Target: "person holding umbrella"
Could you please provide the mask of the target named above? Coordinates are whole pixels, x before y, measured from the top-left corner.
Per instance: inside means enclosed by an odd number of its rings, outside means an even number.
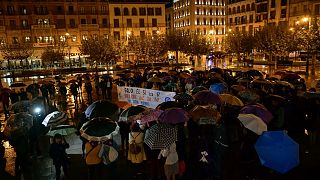
[[[15,90],[16,89],[12,89],[11,93],[10,91],[10,96],[11,104],[13,104],[19,101],[19,97]]]
[[[50,156],[53,160],[53,164],[55,165],[56,175],[56,180],[60,180],[61,168],[62,166],[64,173],[65,177],[67,178],[69,177],[68,168],[68,159],[66,151],[67,148],[69,148],[69,145],[62,136],[61,134],[55,134],[53,138],[53,143],[51,144],[49,154]]]
[[[6,91],[2,89],[0,93],[1,93],[0,95],[1,101],[3,105],[4,115],[5,113],[5,118],[8,118],[10,113],[9,112],[9,100],[10,102],[9,96],[10,96],[9,92]]]
[[[26,100],[30,100],[28,98],[27,92],[23,89],[25,88],[21,88],[20,91],[19,95],[20,99],[20,101]]]

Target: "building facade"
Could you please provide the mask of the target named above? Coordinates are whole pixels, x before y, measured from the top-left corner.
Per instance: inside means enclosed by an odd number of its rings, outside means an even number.
[[[173,19],[174,29],[178,30],[182,30],[188,32],[195,32],[202,35],[206,36],[212,45],[213,50],[218,51],[223,50],[224,37],[226,32],[225,7],[225,0],[174,0],[173,11]]]
[[[228,31],[233,31],[235,30],[244,32],[245,31],[252,33],[256,30],[262,27],[266,24],[284,25],[288,25],[289,13],[289,0],[228,0],[227,5],[227,23]]]
[[[318,0],[290,0],[289,22],[290,27],[294,27],[295,25],[300,23],[304,23],[303,21],[311,22],[313,20],[311,19],[317,18],[319,22],[320,14],[320,1]]]
[[[33,44],[34,50],[32,59],[38,61],[41,56],[43,49],[49,46],[54,46],[57,42],[62,41],[66,43],[68,47],[65,53],[67,59],[69,63],[76,64],[81,60],[81,55],[79,49],[82,40],[86,39],[90,36],[102,36],[113,37],[117,39],[124,39],[131,35],[137,36],[158,33],[165,33],[165,1],[152,1],[132,0],[128,1],[122,0],[113,1],[105,0],[2,0],[0,3],[0,42],[3,43],[13,44],[21,42],[29,42]]]

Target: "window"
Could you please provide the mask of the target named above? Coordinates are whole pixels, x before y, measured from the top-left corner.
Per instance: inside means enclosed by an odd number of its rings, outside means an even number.
[[[88,40],[88,39],[87,35],[82,35],[82,40]]]
[[[136,8],[132,8],[132,16],[137,16],[137,9]]]
[[[197,25],[200,25],[200,20],[201,19],[197,18]]]
[[[114,26],[115,28],[119,28],[120,26],[119,19],[114,19]]]
[[[276,4],[275,0],[271,0],[271,8],[275,8]]]
[[[146,9],[144,8],[139,8],[139,15],[141,16],[145,16],[146,14]]]
[[[56,25],[57,23],[57,28],[65,28],[65,19],[58,19],[55,21],[57,21]]]
[[[281,16],[279,17],[283,18],[286,18],[286,9],[281,9]]]
[[[203,18],[203,25],[206,25],[206,18]]]
[[[86,19],[81,19],[80,22],[82,24],[86,24]]]
[[[76,25],[75,20],[76,19],[71,19],[69,20],[70,26],[71,28],[75,28]]]
[[[120,40],[120,32],[118,31],[114,31],[114,39],[116,40]]]
[[[66,36],[62,35],[61,37],[60,35],[60,40],[61,42],[65,42],[66,40]]]
[[[106,14],[107,10],[106,12],[106,6],[102,6],[101,8],[101,12],[102,14]]]
[[[250,4],[247,4],[246,7],[246,11],[250,11]]]
[[[140,36],[143,37],[145,36],[145,31],[140,31]]]
[[[132,19],[127,19],[127,27],[132,27]]]
[[[19,40],[18,37],[12,37],[12,43],[14,44],[18,44]]]
[[[92,19],[92,24],[97,24],[97,19],[95,18]]]
[[[7,6],[7,11],[8,15],[14,15],[15,11],[14,13],[14,6]]]
[[[108,23],[106,18],[104,18],[103,17],[102,22],[103,27],[108,27]]]
[[[147,12],[148,16],[154,16],[154,9],[152,8],[147,8]]]
[[[27,13],[27,9],[25,7],[21,7],[21,13],[22,15],[26,15]]]
[[[287,0],[281,0],[281,6],[286,6],[287,4]]]
[[[31,42],[31,38],[28,36],[24,38],[24,42]]]
[[[141,27],[145,27],[144,19],[139,19],[139,26]]]
[[[308,6],[307,5],[303,5],[303,9],[304,13],[308,12]]]
[[[162,11],[161,8],[155,8],[155,15],[157,16],[161,16],[162,15]]]
[[[21,20],[21,26],[25,28],[28,27],[28,20]]]
[[[249,23],[253,23],[253,15],[250,15],[249,18]]]
[[[72,35],[71,38],[72,42],[76,42],[77,40],[77,36],[76,35]]]
[[[91,13],[94,14],[96,14],[96,8],[94,7],[91,8]]]
[[[68,9],[69,12],[73,13],[74,11],[74,7],[73,6],[69,6]]]
[[[129,9],[128,8],[124,8],[124,16],[129,16]]]
[[[16,26],[16,21],[14,20],[10,20],[9,22],[11,27]]]
[[[276,11],[271,11],[270,14],[270,19],[275,19],[276,13]]]
[[[85,14],[85,8],[84,7],[80,7],[80,14]]]
[[[114,15],[117,16],[121,16],[121,12],[120,8],[116,7],[114,9]]]
[[[152,27],[157,27],[157,19],[156,18],[152,18]]]

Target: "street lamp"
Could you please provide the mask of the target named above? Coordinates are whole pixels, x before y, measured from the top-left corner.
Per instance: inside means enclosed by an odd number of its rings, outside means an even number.
[[[129,61],[129,38],[131,34],[131,31],[127,31],[126,34],[127,48],[127,61]]]
[[[67,33],[65,33],[65,38],[66,36],[65,41],[68,47],[69,53],[68,51],[68,55],[70,66],[71,69],[71,55],[70,57],[71,49],[71,45],[70,47],[68,43],[68,39],[70,35],[67,31]]]

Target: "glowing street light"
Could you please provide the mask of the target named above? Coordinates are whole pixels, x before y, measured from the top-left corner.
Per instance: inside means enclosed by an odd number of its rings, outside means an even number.
[[[305,17],[303,18],[302,19],[303,22],[308,22],[309,20],[309,18],[307,17]]]

